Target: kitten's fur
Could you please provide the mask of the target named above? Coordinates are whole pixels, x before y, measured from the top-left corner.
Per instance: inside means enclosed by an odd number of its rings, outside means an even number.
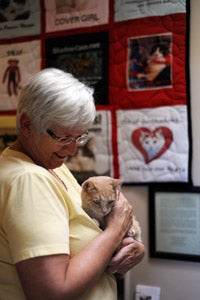
[[[82,199],[82,207],[86,212],[95,222],[100,228],[104,229],[105,227],[104,217],[109,214],[118,199],[122,182],[120,179],[116,179],[106,176],[95,176],[90,178],[83,182],[81,195]],[[134,239],[139,240],[137,241],[142,241],[141,236],[141,231],[140,226],[134,215],[133,219],[133,223],[131,229],[134,233]],[[126,234],[129,235],[129,233]]]

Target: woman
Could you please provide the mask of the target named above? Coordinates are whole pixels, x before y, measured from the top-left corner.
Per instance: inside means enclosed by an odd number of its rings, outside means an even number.
[[[117,205],[106,221],[106,229],[102,232],[93,222],[81,208],[80,187],[64,163],[66,156],[76,154],[78,145],[87,138],[87,131],[94,121],[95,115],[95,109],[92,90],[69,74],[52,68],[43,70],[30,79],[21,90],[17,112],[17,141],[9,148],[5,149],[0,158],[0,183],[1,187],[0,208],[0,299],[4,300],[11,299],[17,300],[28,299],[63,299],[112,300],[116,299],[116,282],[113,273],[115,272],[122,276],[134,265],[141,261],[144,254],[144,246],[130,238],[125,237],[127,231],[131,224],[132,208],[122,194]]]

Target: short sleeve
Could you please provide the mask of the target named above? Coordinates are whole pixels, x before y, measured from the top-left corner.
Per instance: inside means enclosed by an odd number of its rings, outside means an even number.
[[[7,201],[6,212],[4,222],[4,227],[9,241],[13,263],[26,259],[38,256],[57,254],[66,253],[64,254],[69,254],[69,219],[67,206],[64,200],[63,189],[47,176],[41,176],[41,174],[33,173],[26,173],[21,175],[13,182],[8,194]]]

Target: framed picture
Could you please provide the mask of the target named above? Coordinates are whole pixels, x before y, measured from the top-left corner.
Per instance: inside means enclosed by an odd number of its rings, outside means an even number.
[[[177,187],[149,187],[149,237],[150,257],[157,258],[181,260],[200,262],[200,187],[195,187],[180,185],[175,186]]]

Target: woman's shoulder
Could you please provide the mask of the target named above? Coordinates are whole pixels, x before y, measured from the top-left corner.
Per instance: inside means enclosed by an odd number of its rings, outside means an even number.
[[[23,153],[18,151],[12,150],[9,148],[7,148],[1,153],[0,158],[0,168],[1,172],[0,173],[3,174],[4,178],[6,178],[12,181],[13,180],[22,176],[26,174],[35,174],[33,173],[42,174],[42,176],[49,173],[45,169],[35,164],[32,159]]]

